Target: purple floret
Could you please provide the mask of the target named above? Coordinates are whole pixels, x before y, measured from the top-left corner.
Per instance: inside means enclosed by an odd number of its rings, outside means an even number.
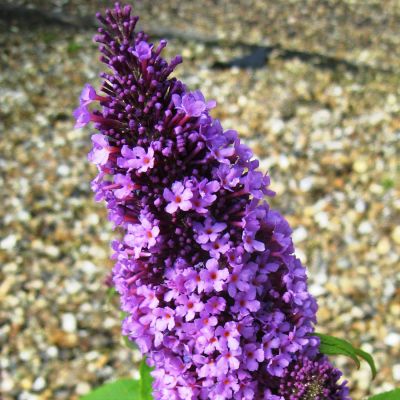
[[[122,327],[123,334],[136,343],[154,370],[154,398],[162,400],[222,400],[226,399],[253,400],[348,399],[346,386],[338,383],[340,373],[318,354],[319,340],[313,336],[317,305],[308,291],[305,268],[295,256],[289,224],[278,212],[271,209],[265,197],[274,194],[269,189],[269,177],[257,170],[258,164],[249,148],[240,142],[236,130],[223,130],[219,121],[212,118],[208,112],[216,103],[207,101],[200,91],[189,92],[183,83],[170,75],[182,59],[178,55],[169,63],[160,56],[167,41],[152,45],[144,32],[134,32],[138,18],[131,15],[131,7],[117,5],[98,18],[103,25],[94,39],[99,43],[103,62],[110,68],[102,75],[101,96],[88,84],[80,96],[81,105],[75,113],[78,128],[92,121],[99,133],[92,137],[93,146],[88,159],[97,166],[99,173],[92,183],[96,201],[106,201],[110,219],[122,232],[121,239],[113,242],[114,258],[113,282],[120,295],[122,310],[127,314]],[[89,111],[87,106],[94,102],[99,104],[97,110]]]

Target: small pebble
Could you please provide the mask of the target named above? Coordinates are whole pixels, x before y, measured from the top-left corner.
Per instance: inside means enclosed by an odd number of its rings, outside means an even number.
[[[75,315],[70,313],[66,313],[62,315],[62,323],[61,323],[63,331],[70,333],[74,333],[76,331],[77,327],[77,321]]]

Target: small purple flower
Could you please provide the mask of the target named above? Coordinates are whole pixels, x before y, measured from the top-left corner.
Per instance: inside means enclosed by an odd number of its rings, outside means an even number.
[[[195,320],[195,328],[203,332],[208,331],[217,325],[218,321],[216,317],[215,316],[211,316],[206,313],[202,312],[204,313],[201,313],[199,318]]]
[[[201,282],[199,283],[198,290],[200,294],[204,290],[206,294],[214,290],[218,292],[222,291],[224,283],[225,283],[229,275],[229,272],[227,268],[219,269],[218,261],[214,259],[211,259],[206,262],[206,269],[201,270],[200,273]]]
[[[282,377],[285,371],[285,369],[289,364],[290,359],[287,355],[283,354],[281,354],[274,356],[269,362],[267,368],[268,372],[273,376]]]
[[[187,116],[192,117],[198,117],[207,110],[211,109],[216,105],[215,101],[206,102],[204,96],[198,89],[197,91],[185,94],[182,97],[178,95],[173,95],[172,98],[176,108],[185,112]]]
[[[186,321],[190,321],[194,319],[196,313],[200,313],[204,308],[204,304],[200,300],[199,296],[194,295],[188,296],[184,295],[180,295],[176,301],[178,305],[176,311],[176,315],[184,317]]]
[[[221,232],[226,229],[227,225],[224,223],[213,222],[210,218],[205,218],[204,225],[200,223],[195,223],[193,228],[197,235],[196,241],[200,244],[204,244],[208,242],[214,242],[218,237]]]
[[[213,393],[217,396],[213,397],[217,400],[221,399],[227,399],[232,398],[232,394],[238,391],[240,386],[239,385],[237,381],[232,375],[227,375],[229,376],[220,377],[222,378],[218,383],[213,391]]]
[[[210,256],[215,258],[218,259],[220,258],[221,254],[225,254],[230,248],[229,239],[229,234],[225,234],[212,242],[209,242],[201,246],[203,249],[209,251]]]
[[[236,166],[231,167],[226,164],[220,164],[214,172],[215,177],[219,179],[221,186],[225,189],[231,191],[239,184],[241,175],[243,174],[243,168]]]
[[[155,309],[159,304],[159,300],[154,290],[144,285],[139,287],[137,291],[138,295],[140,295],[144,298],[141,304],[141,307],[147,307],[151,309]]]
[[[174,182],[171,189],[165,188],[163,194],[164,199],[169,202],[165,209],[168,213],[173,214],[179,209],[183,211],[188,211],[192,206],[190,199],[193,197],[193,193],[189,188],[185,188],[181,182]]]
[[[253,343],[249,343],[244,346],[244,350],[243,351],[245,358],[246,365],[249,371],[256,371],[258,368],[258,364],[262,362],[264,359],[264,354],[263,350],[259,348]]]
[[[225,323],[224,327],[218,326],[215,333],[219,338],[219,343],[222,349],[226,349],[237,350],[240,344],[240,335],[235,322],[231,321]]]
[[[140,217],[141,224],[143,231],[143,235],[145,238],[147,246],[147,248],[149,248],[153,247],[156,243],[156,239],[159,235],[160,231],[159,227],[157,225],[153,225],[149,220],[144,217],[142,217],[141,219]]]
[[[92,115],[88,109],[86,104],[81,104],[79,107],[74,110],[73,115],[76,120],[74,127],[78,129],[79,128],[81,128],[85,126],[91,121]]]
[[[243,241],[244,247],[246,251],[251,252],[257,251],[261,252],[265,250],[265,244],[262,242],[255,239],[255,237],[254,233],[250,232],[243,231]]]
[[[118,166],[122,168],[127,168],[129,171],[133,169],[137,170],[138,173],[146,172],[150,169],[154,167],[154,150],[150,146],[146,153],[145,149],[139,146],[131,149],[126,145],[124,145],[121,150],[121,154],[122,156],[117,159]]]
[[[146,240],[143,228],[140,224],[128,224],[128,233],[124,237],[124,243],[129,246],[133,249],[135,258],[139,258],[142,250],[146,245]]]
[[[263,336],[262,342],[262,346],[264,353],[264,354],[265,359],[271,359],[273,356],[273,351],[274,349],[278,349],[280,345],[280,340],[279,336],[275,335],[272,333],[268,333]]]
[[[227,374],[228,370],[235,370],[239,369],[240,365],[240,361],[239,358],[241,355],[241,349],[239,348],[235,350],[226,350],[217,358],[216,363],[217,367],[220,371],[221,374]]]
[[[198,187],[199,193],[203,200],[209,205],[213,203],[216,199],[217,197],[214,193],[218,191],[220,188],[220,184],[216,181],[208,181],[206,178],[199,183]]]
[[[104,166],[108,161],[109,157],[111,153],[111,149],[108,141],[104,135],[100,134],[94,134],[91,138],[93,144],[93,148],[88,155],[88,159],[93,163],[99,166]]]
[[[97,100],[97,95],[95,89],[89,84],[85,84],[80,96],[80,105],[82,106],[86,106],[96,100]]]
[[[138,188],[138,186],[132,181],[130,176],[129,175],[117,174],[114,178],[114,183],[120,186],[120,188],[115,190],[114,193],[116,198],[119,199],[124,199],[131,195],[132,191]]]
[[[147,42],[143,41],[140,41],[139,43],[135,45],[135,50],[132,51],[132,55],[133,54],[138,58],[140,62],[143,62],[151,58],[152,52],[152,47],[154,46],[150,46]]]
[[[220,344],[217,338],[213,329],[205,329],[207,330],[202,330],[202,332],[196,340],[196,346],[195,344],[196,349],[199,353],[203,353],[207,355],[213,354],[216,351],[220,352],[221,350]]]
[[[260,302],[257,300],[255,300],[256,295],[256,291],[253,287],[253,289],[246,292],[242,292],[238,293],[235,299],[235,303],[231,311],[236,312],[243,316],[250,314],[250,312],[255,312],[259,310],[260,306]]]
[[[214,296],[209,299],[205,305],[205,311],[213,315],[219,314],[225,310],[226,306],[226,300],[222,297]]]
[[[250,272],[248,269],[244,269],[241,265],[236,265],[233,269],[230,275],[228,283],[228,292],[231,297],[235,298],[237,291],[243,292],[249,289],[250,285],[249,284],[249,280]]]
[[[175,324],[174,314],[175,314],[174,310],[168,307],[164,307],[166,308],[156,308],[153,310],[153,314],[156,318],[154,322],[155,326],[155,327],[158,331],[162,332],[168,329],[168,330],[172,330],[174,328]]]

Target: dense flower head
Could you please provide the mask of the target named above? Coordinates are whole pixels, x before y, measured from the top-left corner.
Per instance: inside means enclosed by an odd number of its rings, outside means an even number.
[[[110,220],[124,232],[121,239],[113,242],[114,258],[113,282],[121,297],[121,308],[128,314],[123,323],[123,333],[138,345],[154,369],[154,395],[156,399],[308,399],[347,399],[347,392],[337,381],[339,376],[327,361],[319,362],[318,339],[312,335],[317,307],[315,300],[307,290],[305,269],[294,254],[290,228],[285,219],[268,205],[265,196],[272,196],[269,177],[258,170],[258,164],[249,148],[241,142],[236,131],[223,129],[219,121],[209,115],[216,102],[206,101],[199,89],[191,93],[181,81],[169,76],[182,59],[178,55],[168,64],[160,55],[167,41],[154,45],[143,32],[134,32],[138,17],[131,16],[131,7],[116,4],[114,9],[97,16],[102,25],[94,40],[100,44],[101,59],[110,69],[102,75],[101,97],[91,86],[85,86],[80,98],[80,105],[75,113],[78,128],[92,121],[98,132],[92,136],[93,146],[88,159],[97,166],[99,173],[92,183],[96,201],[106,201]],[[101,106],[92,112],[88,107],[96,101]]]
[[[348,388],[343,384],[338,385],[337,382],[341,375],[340,371],[332,367],[326,357],[319,357],[313,360],[304,357],[300,357],[295,364],[290,367],[285,373],[284,378],[280,384],[280,393],[286,400],[322,400],[326,399],[333,400],[337,400],[347,398],[348,394]]]

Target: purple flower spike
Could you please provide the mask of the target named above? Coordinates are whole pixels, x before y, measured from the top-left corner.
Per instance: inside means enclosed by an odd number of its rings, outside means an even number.
[[[305,268],[295,256],[289,224],[277,211],[271,209],[265,197],[271,195],[269,177],[258,170],[258,163],[250,149],[241,142],[235,130],[226,130],[209,114],[216,102],[206,100],[200,91],[189,92],[183,83],[170,75],[182,60],[178,55],[169,62],[160,57],[166,41],[153,46],[144,32],[134,32],[138,18],[130,14],[131,9],[118,4],[99,18],[103,26],[96,37],[108,72],[102,74],[101,96],[88,84],[80,96],[80,106],[74,113],[79,128],[93,120],[98,133],[92,136],[93,147],[88,157],[99,171],[92,183],[96,201],[105,200],[110,219],[122,232],[121,239],[113,242],[115,264],[112,276],[114,286],[120,295],[121,307],[127,315],[122,326],[122,333],[136,343],[154,368],[154,399],[159,400],[257,400],[349,400],[346,384],[338,384],[340,373],[318,352],[319,339],[313,335],[317,307],[315,299],[308,292]],[[99,108],[92,113],[86,108],[94,101],[100,101]]]

